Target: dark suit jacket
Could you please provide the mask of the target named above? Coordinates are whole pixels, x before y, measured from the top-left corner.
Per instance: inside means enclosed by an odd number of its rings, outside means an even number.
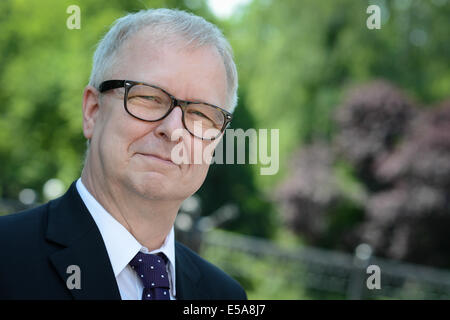
[[[114,273],[100,232],[78,193],[74,182],[65,195],[44,205],[22,212],[0,217],[0,299],[121,299]],[[175,245],[176,269],[176,291],[177,299],[246,299],[246,294],[240,285],[222,271],[177,241]],[[68,289],[66,282],[73,272],[66,273],[69,265],[76,265],[80,267],[81,275],[81,289]]]

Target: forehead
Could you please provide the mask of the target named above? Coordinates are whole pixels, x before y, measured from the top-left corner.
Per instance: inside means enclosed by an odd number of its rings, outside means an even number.
[[[145,29],[126,41],[117,53],[116,59],[117,63],[113,67],[112,78],[141,81],[159,86],[178,98],[185,100],[199,100],[228,108],[226,104],[227,98],[227,80],[225,67],[222,58],[215,47],[209,46],[197,47],[187,46],[182,38],[174,39],[167,39],[170,41],[159,41],[151,36],[150,31]]]

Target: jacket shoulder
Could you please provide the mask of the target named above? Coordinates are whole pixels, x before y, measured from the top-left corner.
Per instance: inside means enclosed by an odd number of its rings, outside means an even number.
[[[13,239],[30,237],[32,235],[43,231],[45,221],[45,217],[47,212],[49,203],[47,203],[37,207],[29,209],[19,212],[0,216],[0,243],[7,241],[9,242]]]
[[[247,296],[241,285],[234,279],[222,270],[203,258],[193,251],[184,245],[176,241],[176,254],[181,255],[185,258],[189,259],[191,263],[195,265],[201,275],[201,279],[200,282],[202,287],[202,291],[209,294],[203,299],[240,300],[246,300]],[[183,266],[177,266],[177,268],[183,268]]]

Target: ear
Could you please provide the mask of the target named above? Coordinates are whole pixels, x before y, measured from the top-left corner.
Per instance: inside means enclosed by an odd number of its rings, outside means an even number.
[[[91,139],[93,135],[94,131],[95,124],[99,113],[99,93],[97,89],[93,87],[88,85],[84,90],[83,99],[83,129],[84,135],[87,139]]]

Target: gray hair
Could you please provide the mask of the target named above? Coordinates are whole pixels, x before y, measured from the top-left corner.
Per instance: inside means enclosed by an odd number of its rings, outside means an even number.
[[[107,79],[108,74],[111,70],[110,66],[114,64],[117,52],[124,42],[139,31],[146,27],[150,27],[152,31],[152,37],[157,41],[166,42],[180,38],[184,40],[187,46],[193,47],[212,46],[217,49],[223,60],[227,76],[227,93],[230,112],[233,112],[237,104],[237,95],[238,79],[236,66],[233,60],[232,48],[220,30],[214,25],[203,18],[181,10],[160,8],[162,9],[154,9],[142,10],[138,12],[129,14],[116,20],[112,27],[100,41],[94,54],[93,65],[89,82],[90,85],[98,89],[101,82]]]

